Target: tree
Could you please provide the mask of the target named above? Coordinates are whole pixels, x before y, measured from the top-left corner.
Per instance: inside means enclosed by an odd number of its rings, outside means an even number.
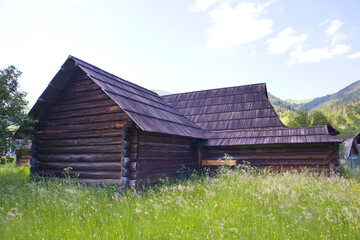
[[[296,115],[288,120],[287,125],[289,127],[301,127],[310,126],[311,124],[311,122],[308,111],[306,110],[299,110]]]
[[[24,129],[28,129],[34,121],[30,120],[25,111],[28,103],[25,99],[26,92],[20,90],[18,80],[22,73],[13,66],[9,66],[8,68],[2,69],[0,71],[0,157],[15,149],[17,144],[15,140],[14,133],[16,129],[20,126],[24,127]],[[23,133],[21,137],[25,138]]]
[[[317,110],[310,112],[311,126],[324,125],[330,125],[332,123],[331,121],[325,114],[318,110]]]
[[[341,136],[341,137],[348,138],[352,138],[357,135],[360,131],[360,104],[356,104],[358,105],[351,105],[346,107],[346,110],[347,120],[344,121],[342,125],[344,125],[344,127],[342,127]]]
[[[331,124],[331,120],[323,113],[320,111],[316,110],[309,113],[308,110],[299,110],[294,117],[290,118],[287,123],[288,128],[289,127],[304,127],[309,126],[326,125]]]

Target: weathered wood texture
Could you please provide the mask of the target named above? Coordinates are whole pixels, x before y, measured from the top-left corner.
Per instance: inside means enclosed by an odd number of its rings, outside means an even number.
[[[31,156],[31,152],[27,153],[23,153],[19,152],[21,153],[16,153],[16,164],[19,165],[30,165]]]
[[[138,135],[138,131],[136,128],[134,123],[129,119],[124,126],[122,130],[122,146],[121,169],[121,187],[125,187],[127,186],[131,188],[135,188],[137,184],[137,153]]]
[[[196,153],[196,148],[192,146],[195,139],[174,136],[151,133],[139,132],[137,145],[138,151],[137,171],[138,179],[138,184],[157,183],[160,179],[173,178],[189,172],[197,168],[198,164]]]
[[[237,164],[241,164],[245,161],[250,162],[250,165],[260,168],[280,169],[284,170],[308,168],[309,169],[317,169],[321,171],[333,171],[338,165],[338,160],[339,144],[333,143],[324,143],[320,144],[290,144],[284,145],[280,144],[274,145],[239,146],[225,147],[212,147],[202,148],[203,160],[216,160],[222,158],[226,153],[233,157],[233,160],[236,160]]]
[[[78,69],[73,76],[61,91],[55,102],[50,105],[40,119],[36,127],[36,135],[33,147],[33,157],[37,167],[32,172],[42,175],[65,176],[64,168],[70,168],[69,176],[77,176],[77,181],[89,183],[99,183],[111,181],[120,183],[122,174],[121,159],[123,155],[122,138],[123,128],[129,118],[127,114],[122,111],[120,107],[105,94],[82,70]]]

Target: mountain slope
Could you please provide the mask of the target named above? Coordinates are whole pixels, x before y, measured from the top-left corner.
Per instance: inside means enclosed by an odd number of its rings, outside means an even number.
[[[341,90],[336,93],[327,95],[322,97],[318,97],[311,100],[302,100],[298,101],[292,100],[282,100],[269,94],[269,98],[275,109],[279,113],[283,113],[287,110],[291,111],[295,111],[299,109],[308,110],[320,110],[331,118],[335,118],[340,115],[346,115],[346,108],[348,105],[352,105],[360,103],[360,79]]]

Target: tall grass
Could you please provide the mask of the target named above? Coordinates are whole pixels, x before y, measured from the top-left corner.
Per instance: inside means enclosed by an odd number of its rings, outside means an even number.
[[[212,177],[206,173],[200,175],[194,174],[187,180],[182,180],[175,183],[165,183],[157,187],[152,187],[137,193],[127,192],[119,193],[114,186],[108,184],[105,188],[87,187],[69,181],[34,179],[28,179],[28,169],[6,166],[0,168],[0,239],[360,239],[360,182],[356,180],[325,176],[308,172],[298,173],[285,172],[276,174],[267,172],[257,173],[246,171],[233,171],[223,168],[217,176]]]

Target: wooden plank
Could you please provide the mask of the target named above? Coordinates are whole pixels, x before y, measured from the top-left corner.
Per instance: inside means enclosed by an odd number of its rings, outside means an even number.
[[[236,160],[203,160],[202,163],[203,166],[226,166],[224,165],[231,166],[235,166],[236,164]]]

